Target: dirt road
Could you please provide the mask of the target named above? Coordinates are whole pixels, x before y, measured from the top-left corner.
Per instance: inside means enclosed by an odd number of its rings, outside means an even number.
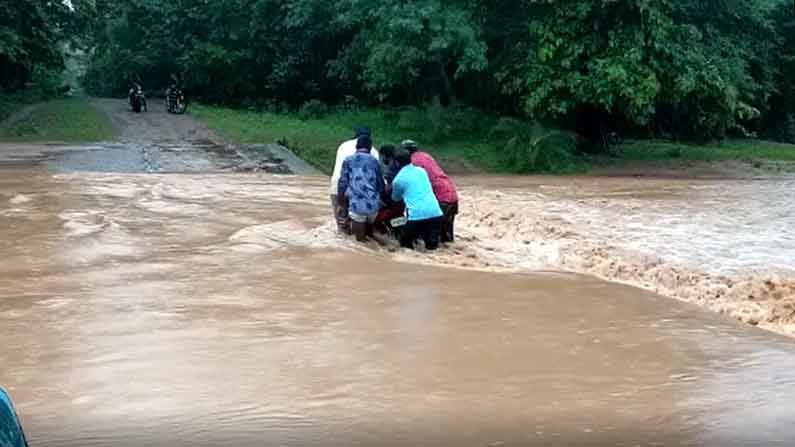
[[[91,104],[108,117],[117,135],[116,141],[83,145],[0,144],[0,165],[22,166],[36,164],[46,164],[50,169],[58,171],[127,172],[189,172],[260,171],[272,173],[309,175],[318,172],[309,165],[296,157],[287,149],[274,144],[250,145],[237,145],[225,141],[201,122],[188,114],[182,115],[168,114],[159,100],[150,100],[148,112],[142,113],[132,113],[125,100],[115,99],[92,99]]]
[[[132,113],[125,100],[111,99],[94,99],[90,102],[109,117],[121,140],[127,142],[183,142],[208,141],[221,145],[224,141],[202,123],[188,115],[167,114],[161,100],[150,98],[148,106],[148,111],[144,113]]]

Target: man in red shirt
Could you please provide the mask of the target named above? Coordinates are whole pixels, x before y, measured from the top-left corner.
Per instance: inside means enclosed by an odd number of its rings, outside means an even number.
[[[431,155],[425,152],[419,150],[418,144],[411,140],[405,140],[402,145],[411,155],[411,161],[412,165],[423,168],[427,173],[435,195],[444,214],[442,219],[441,242],[446,243],[450,243],[454,242],[454,225],[455,217],[458,213],[458,204],[459,200],[455,184],[445,173]]]

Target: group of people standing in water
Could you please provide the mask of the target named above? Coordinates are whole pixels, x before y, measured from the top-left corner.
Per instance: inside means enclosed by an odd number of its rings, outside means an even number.
[[[365,127],[355,129],[355,138],[345,142],[338,148],[330,189],[331,202],[338,228],[341,232],[354,235],[362,242],[375,237],[375,229],[379,224],[397,217],[405,217],[406,221],[399,234],[401,246],[414,249],[417,240],[423,240],[426,250],[436,250],[441,243],[453,243],[455,218],[458,213],[458,194],[454,183],[441,168],[431,155],[421,150],[418,144],[411,140],[404,140],[400,146],[386,145],[377,150],[373,147],[371,130]]]

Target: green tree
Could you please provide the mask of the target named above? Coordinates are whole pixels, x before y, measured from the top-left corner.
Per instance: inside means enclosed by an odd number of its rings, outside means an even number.
[[[662,50],[658,70],[664,87],[658,100],[658,124],[667,123],[670,131],[690,137],[712,138],[725,136],[729,131],[738,130],[747,118],[755,116],[765,110],[770,95],[774,88],[775,69],[772,63],[772,52],[775,39],[774,31],[768,18],[769,4],[756,0],[689,0],[675,3],[673,14],[675,24]]]
[[[344,80],[361,82],[366,91],[377,96],[378,100],[395,99],[399,102],[424,100],[430,97],[439,97],[449,102],[457,102],[454,80],[468,73],[482,71],[487,67],[487,47],[467,2],[432,0],[410,0],[405,2],[361,0],[349,0],[338,16],[338,24],[346,29],[358,30],[349,47],[345,48],[339,58],[331,63],[332,73]]]
[[[665,44],[671,25],[669,1],[660,0],[594,1],[586,0],[531,0],[535,7],[529,26],[530,40],[521,87],[527,111],[531,117],[542,119],[575,118],[575,126],[592,138],[604,132],[608,120],[623,120],[635,124],[645,124],[653,117],[655,101],[662,87],[655,65],[660,50]],[[508,88],[518,90],[516,83],[509,83]]]
[[[352,96],[369,104],[418,105],[437,99],[440,104],[463,104],[553,121],[591,138],[604,135],[607,129],[685,138],[720,138],[732,133],[745,134],[783,127],[770,119],[789,105],[792,39],[782,17],[783,0],[407,0],[211,0],[79,0],[83,3],[96,1],[90,19],[91,61],[86,79],[92,93],[121,95],[136,76],[149,88],[164,87],[172,73],[182,74],[191,94],[211,101],[250,105],[277,102],[298,106],[312,99],[334,104]],[[3,32],[1,41],[16,60],[29,53],[20,51],[19,32]],[[59,20],[46,19],[40,22],[53,38],[61,27],[48,25]],[[57,55],[36,60],[57,62]],[[22,3],[51,4],[43,1],[26,0]]]
[[[0,88],[14,90],[23,87],[25,83],[31,80],[36,69],[58,68],[62,66],[63,61],[58,47],[56,23],[50,22],[59,7],[57,2],[49,2],[37,0],[19,0],[0,2]]]
[[[765,120],[766,128],[768,136],[795,143],[795,14],[790,3],[786,2],[781,4],[772,14],[775,19],[776,32],[779,37],[775,51],[775,67],[777,68],[776,89],[770,100],[770,110]]]
[[[24,87],[26,83],[35,79],[44,79],[62,69],[64,61],[64,52],[69,45],[74,46],[79,42],[91,20],[93,5],[90,0],[73,0],[68,6],[65,2],[42,0],[16,0],[0,2],[0,90],[13,91]]]

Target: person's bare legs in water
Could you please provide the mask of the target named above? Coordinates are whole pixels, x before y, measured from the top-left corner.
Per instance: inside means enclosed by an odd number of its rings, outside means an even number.
[[[356,237],[357,242],[367,242],[367,224],[353,221],[352,220],[351,225],[352,234]]]
[[[366,242],[369,237],[377,241],[379,240],[374,237],[373,224],[377,215],[378,214],[365,215],[361,215],[353,213],[349,213],[351,220],[351,229],[353,234],[359,242]]]
[[[365,242],[368,236],[373,234],[373,226],[379,210],[381,195],[384,189],[384,184],[380,161],[371,155],[372,144],[368,136],[360,136],[356,142],[356,152],[344,160],[342,164],[341,173],[337,188],[339,197],[345,197],[348,205],[348,216],[351,222],[351,228],[358,241]]]

